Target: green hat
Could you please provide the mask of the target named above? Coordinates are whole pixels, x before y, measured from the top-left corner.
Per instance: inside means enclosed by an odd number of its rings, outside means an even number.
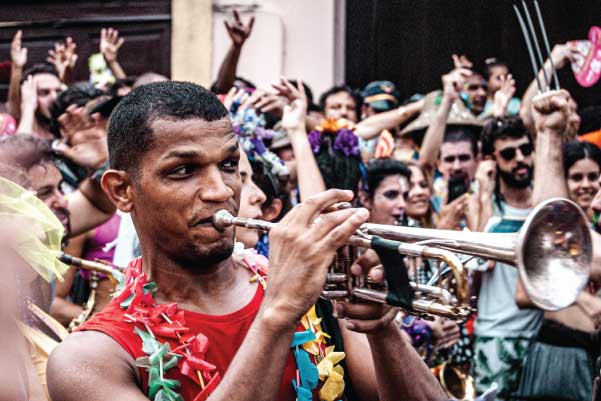
[[[398,105],[398,99],[399,95],[394,84],[389,81],[375,81],[368,84],[361,93],[363,100],[363,102],[379,112],[387,111],[392,109]]]

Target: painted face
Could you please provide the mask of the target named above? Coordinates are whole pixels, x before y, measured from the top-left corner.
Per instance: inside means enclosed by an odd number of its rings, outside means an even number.
[[[526,136],[518,139],[510,138],[499,139],[495,141],[493,154],[497,164],[497,167],[500,178],[509,186],[515,188],[525,188],[531,185],[533,169],[533,157],[534,153],[532,144]]]
[[[350,94],[344,91],[342,91],[328,96],[325,102],[325,117],[328,118],[338,119],[343,118],[353,122],[357,122],[356,102]]]
[[[34,78],[37,86],[38,106],[38,112],[47,118],[51,118],[50,109],[51,105],[57,97],[61,89],[61,82],[55,75],[47,73],[39,73],[41,74],[36,74]]]
[[[462,141],[460,142],[444,142],[441,147],[440,156],[438,163],[438,169],[446,180],[452,177],[461,176],[467,176],[470,180],[473,179],[478,165],[476,157],[473,153],[471,143],[468,141]]]
[[[64,226],[67,238],[70,232],[70,214],[67,208],[67,202],[64,194],[61,188],[61,184],[63,179],[61,174],[57,167],[51,162],[35,165],[28,170],[28,175],[32,183],[32,189],[38,198],[43,201],[46,206],[48,206]]]
[[[478,74],[474,74],[466,79],[462,92],[466,99],[470,109],[474,115],[479,115],[484,109],[486,103],[488,87],[486,81]]]
[[[410,188],[407,201],[406,210],[408,216],[415,219],[423,218],[429,211],[431,193],[428,182],[421,169],[416,166],[410,166],[411,173],[410,184]]]
[[[405,212],[407,199],[409,194],[409,184],[405,176],[398,174],[388,176],[382,180],[376,189],[370,203],[370,214],[371,212],[370,222],[378,224],[395,225],[402,221]]]
[[[488,85],[488,94],[493,96],[495,92],[501,88],[501,78],[507,76],[509,72],[507,67],[500,65],[490,68],[490,75],[487,83]]]
[[[239,168],[242,181],[242,186],[240,204],[238,216],[246,218],[259,219],[263,218],[261,206],[266,202],[266,196],[263,192],[254,182],[252,178],[253,173],[251,165],[245,153],[242,150],[241,153]],[[244,244],[246,248],[251,248],[255,247],[260,237],[260,231],[239,227],[236,230],[236,239]]]
[[[569,198],[575,202],[592,218],[593,211],[590,208],[593,199],[599,190],[599,183],[600,169],[599,165],[590,159],[586,158],[577,161],[569,169],[567,177],[567,182]]]
[[[155,120],[150,127],[153,131],[152,145],[141,158],[136,176],[128,189],[131,201],[131,213],[141,241],[145,242],[181,265],[196,269],[214,265],[230,257],[234,243],[234,226],[221,231],[212,225],[212,216],[221,208],[237,215],[240,202],[242,183],[238,166],[240,157],[238,143],[228,117],[217,121],[208,122],[200,119],[172,120]]]

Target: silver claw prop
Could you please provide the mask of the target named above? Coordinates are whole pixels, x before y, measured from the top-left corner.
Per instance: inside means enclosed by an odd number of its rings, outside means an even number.
[[[517,17],[528,51],[538,89],[539,94],[551,90],[550,85],[555,79],[555,89],[559,90],[560,88],[555,66],[551,58],[550,48],[545,27],[539,7],[538,2],[534,0],[537,17],[543,40],[550,62],[552,74],[551,82],[544,67],[544,63],[535,28],[527,6],[524,0],[522,0],[522,4],[528,25],[527,26],[518,8],[514,3],[513,7]],[[542,87],[539,77],[539,68],[542,69],[543,78],[545,82],[545,88]],[[540,66],[537,62],[537,56]]]

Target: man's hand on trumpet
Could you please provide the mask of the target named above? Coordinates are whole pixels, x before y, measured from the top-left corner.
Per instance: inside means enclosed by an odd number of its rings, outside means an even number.
[[[369,302],[361,303],[337,302],[335,306],[335,310],[338,317],[346,319],[346,328],[353,331],[370,334],[393,327],[394,323],[394,319],[399,309],[388,305]],[[369,281],[376,283],[383,283],[385,278],[383,268],[375,251],[370,249],[356,259],[351,268],[351,273],[356,276],[363,275],[367,275]]]
[[[367,221],[369,214],[366,209],[349,208],[325,213],[335,203],[351,201],[353,196],[351,191],[331,189],[311,197],[291,210],[270,232],[269,236],[271,253],[270,258],[269,285],[266,291],[264,303],[276,314],[272,315],[284,324],[296,324],[317,300],[323,289],[326,279],[328,268],[332,261],[335,253],[363,223]],[[319,216],[319,224],[313,223]]]

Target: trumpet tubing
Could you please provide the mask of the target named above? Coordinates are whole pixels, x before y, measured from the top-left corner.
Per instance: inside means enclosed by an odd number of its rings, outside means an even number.
[[[460,320],[466,319],[473,310],[467,305],[468,297],[467,279],[462,263],[452,252],[442,249],[414,244],[397,242],[393,245],[400,254],[442,260],[450,266],[456,283],[456,291],[455,295],[444,289],[437,287],[414,283],[410,283],[418,299],[414,299],[411,303],[413,313],[426,316],[435,315]],[[387,303],[388,295],[381,286],[370,283],[365,276],[355,276],[350,274],[350,268],[355,255],[355,247],[371,248],[371,241],[367,235],[353,235],[346,241],[348,246],[337,250],[333,266],[328,274],[324,288],[321,296],[328,299],[359,299],[372,302]],[[260,220],[235,217],[225,210],[219,210],[213,217],[213,223],[216,228],[222,230],[232,225],[265,231],[272,229],[276,224]]]

